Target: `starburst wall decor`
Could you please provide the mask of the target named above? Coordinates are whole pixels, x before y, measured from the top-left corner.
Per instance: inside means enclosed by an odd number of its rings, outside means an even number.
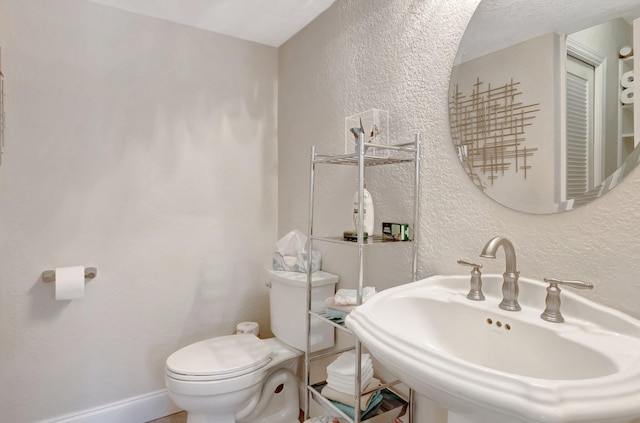
[[[466,171],[474,182],[482,190],[487,189],[483,180],[488,179],[492,185],[494,180],[505,175],[505,172],[512,168],[526,179],[527,171],[532,168],[528,160],[537,149],[525,145],[525,134],[527,127],[531,125],[536,112],[540,111],[539,104],[524,104],[517,99],[522,93],[518,88],[519,82],[511,81],[502,85],[494,86],[486,84],[477,78],[468,97],[460,90],[458,83],[454,85],[450,94],[449,109],[452,137],[460,159]],[[480,173],[486,178],[479,178]]]

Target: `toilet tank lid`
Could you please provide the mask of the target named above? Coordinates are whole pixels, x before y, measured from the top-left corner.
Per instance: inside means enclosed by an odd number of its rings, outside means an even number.
[[[266,270],[268,277],[270,281],[275,281],[303,288],[306,287],[307,281],[307,273],[284,271],[277,271],[267,267]],[[338,282],[339,278],[337,275],[322,271],[317,271],[312,273],[312,286],[320,286],[334,284]]]

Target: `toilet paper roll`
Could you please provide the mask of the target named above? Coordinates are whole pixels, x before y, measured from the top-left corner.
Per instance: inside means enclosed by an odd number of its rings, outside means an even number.
[[[249,321],[250,322],[242,322],[237,324],[236,329],[236,333],[239,334],[253,334],[257,336],[259,335],[259,325],[257,322],[253,322]]]
[[[631,46],[624,46],[620,49],[619,53],[620,57],[624,57],[622,58],[629,56],[633,53],[633,50]]]
[[[620,101],[624,104],[633,104],[634,102],[634,89],[632,88],[625,88],[621,93],[620,97]]]
[[[634,78],[634,71],[632,70],[625,73],[621,76],[621,80],[620,82],[622,86],[623,87],[628,88],[633,86]]]
[[[68,300],[82,298],[84,294],[85,280],[84,275],[85,273],[84,266],[72,266],[68,267],[55,268],[55,300]]]

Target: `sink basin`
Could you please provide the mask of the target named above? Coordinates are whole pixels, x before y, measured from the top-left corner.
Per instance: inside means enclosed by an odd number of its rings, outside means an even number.
[[[483,285],[486,301],[472,301],[466,298],[469,287],[469,276],[436,276],[380,292],[349,315],[346,324],[381,363],[411,388],[441,405],[457,416],[456,421],[487,423],[542,422],[631,422],[640,416],[640,321],[572,293],[570,289],[563,289],[561,297],[565,323],[550,323],[539,318],[545,306],[546,286],[543,282],[525,278],[519,279],[521,312],[500,310],[502,275],[483,275]]]

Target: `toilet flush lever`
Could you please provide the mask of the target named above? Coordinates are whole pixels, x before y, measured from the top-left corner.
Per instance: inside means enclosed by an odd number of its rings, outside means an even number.
[[[476,301],[484,301],[485,297],[482,291],[482,284],[481,273],[480,269],[483,265],[472,263],[462,259],[458,259],[457,263],[464,266],[469,266],[474,268],[471,271],[470,290],[467,296],[468,299]]]
[[[579,289],[593,289],[593,284],[577,280],[571,281],[567,280],[567,281],[544,277],[544,281],[548,283],[546,301],[546,307],[544,311],[540,316],[543,320],[555,323],[563,323],[564,319],[560,311],[560,307],[561,303],[560,296],[561,291],[558,285],[564,285]]]

